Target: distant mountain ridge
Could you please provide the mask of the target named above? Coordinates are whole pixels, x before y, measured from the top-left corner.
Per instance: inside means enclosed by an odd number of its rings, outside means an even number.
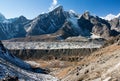
[[[73,11],[64,11],[63,6],[60,6],[54,9],[55,10],[48,12],[50,13],[41,14],[35,18],[31,20],[29,20],[23,16],[17,17],[19,18],[11,19],[7,19],[2,15],[0,15],[0,38],[1,40],[5,40],[13,38],[17,38],[33,36],[44,35],[46,36],[46,33],[48,36],[48,34],[52,36],[53,35],[55,39],[61,40],[65,39],[69,37],[78,36],[88,37],[93,38],[98,37],[107,39],[108,38],[111,36],[114,36],[119,34],[120,32],[119,26],[120,24],[120,20],[119,18],[115,18],[119,20],[116,20],[114,19],[110,21],[105,20],[97,16],[93,16],[88,12],[86,12],[82,14],[81,15],[76,13]]]

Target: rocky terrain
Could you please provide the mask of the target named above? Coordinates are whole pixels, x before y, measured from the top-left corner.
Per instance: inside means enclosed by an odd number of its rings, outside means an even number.
[[[104,39],[89,39],[85,38],[83,39],[82,37],[82,39],[77,37],[77,39],[76,38],[70,38],[66,39],[66,42],[60,41],[62,42],[12,42],[4,41],[3,43],[6,48],[13,54],[16,56],[17,56],[22,59],[41,59],[48,60],[53,59],[70,60],[72,56],[76,56],[76,60],[80,60],[81,58],[82,57],[83,57],[90,54],[104,45],[105,41]],[[71,42],[69,41],[73,41],[74,40],[74,41],[75,42]],[[75,41],[74,39],[76,39]],[[79,55],[79,59],[78,57]]]
[[[74,69],[75,70],[69,71],[69,73],[61,80],[64,81],[68,81],[66,80],[73,81],[118,81],[120,80],[119,73],[119,67],[120,67],[119,63],[120,55],[120,50],[119,41],[111,45],[101,49],[100,50],[95,52],[89,56],[86,57],[80,62],[79,63]]]
[[[3,45],[0,41],[0,81],[10,81],[8,80],[17,81],[24,81],[22,80],[27,81],[57,81],[57,78],[52,77],[51,75],[45,74],[46,73],[45,70],[44,70],[40,68],[34,68],[29,64],[16,57],[10,53],[8,51]]]
[[[68,58],[72,60],[66,60],[52,59],[48,61],[40,59],[32,59],[27,60],[27,62],[34,66],[38,67],[49,68],[51,74],[58,78],[62,81],[119,81],[120,79],[119,73],[120,63],[119,64],[120,56],[120,39],[118,35],[117,37],[111,38],[111,40],[106,42],[108,43],[109,42],[109,45],[107,44],[104,47],[102,47],[96,51],[90,54],[89,55],[87,51],[87,53],[88,55],[81,57],[81,60],[74,60],[78,57],[75,55],[76,56],[69,56],[72,58]],[[79,57],[81,56],[77,56]]]
[[[4,46],[13,54],[18,57],[25,60],[26,59],[41,59],[48,60],[52,59],[67,60],[71,60],[71,57],[74,56],[75,56],[75,59],[74,58],[72,59],[78,61],[76,60],[81,60],[81,56],[83,58],[85,56],[90,54],[96,50],[103,46],[106,41],[106,40],[98,38],[99,39],[93,39],[89,38],[91,39],[80,37],[70,37],[72,38],[67,38],[67,39],[63,41],[51,42],[46,42],[48,41],[44,42],[32,42],[34,41],[30,42],[17,42],[19,41],[14,42],[10,42],[7,40],[8,41],[3,41]]]

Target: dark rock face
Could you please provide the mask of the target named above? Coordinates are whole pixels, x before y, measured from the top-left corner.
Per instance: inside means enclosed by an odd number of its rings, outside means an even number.
[[[92,31],[93,25],[90,21],[90,17],[91,17],[89,13],[90,12],[87,12],[83,14],[78,21],[79,26],[80,26],[83,31],[87,31],[84,33],[83,32],[83,36],[87,36],[86,35],[90,36],[90,32]]]
[[[63,31],[64,31],[63,35],[62,35],[65,40],[67,37],[78,36],[79,35],[79,31],[78,33],[72,26],[71,28],[72,24],[73,23],[67,22],[66,22],[63,27]]]
[[[107,37],[111,36],[110,35],[110,29],[104,24],[97,24],[96,26],[95,24],[92,30],[93,33],[104,38]]]
[[[6,50],[4,46],[0,40],[0,49],[3,50],[1,51],[6,53]]]
[[[18,77],[13,77],[9,76],[7,77],[3,80],[1,81],[19,81]]]
[[[107,21],[100,18],[96,16],[91,16],[89,12],[85,12],[78,21],[79,25],[82,29],[83,31],[87,31],[87,33],[84,33],[83,36],[89,35],[88,36],[92,34],[90,33],[92,33],[99,36],[103,37],[103,38],[111,36],[110,35],[110,25]]]
[[[79,60],[78,58],[79,61],[82,56],[84,56],[82,57],[89,55],[93,52],[97,50],[97,48],[91,48],[93,49],[87,48],[83,48],[79,49],[61,49],[47,50],[9,50],[11,53],[18,57],[22,59],[26,59],[24,60],[29,59],[36,59],[51,60],[56,59],[63,60],[67,60],[68,61],[70,57],[71,59],[72,55],[74,57],[75,55],[75,57],[79,56]]]
[[[116,30],[116,31],[120,32],[120,22],[119,18],[116,18],[110,21],[111,27],[112,30]]]
[[[79,36],[80,32],[74,28],[74,27],[71,22],[66,21],[62,27],[62,28],[57,31],[56,34],[57,35],[61,38],[64,39],[69,38],[67,37]]]

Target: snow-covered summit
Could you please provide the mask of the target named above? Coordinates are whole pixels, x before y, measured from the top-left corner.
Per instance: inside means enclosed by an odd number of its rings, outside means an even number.
[[[73,10],[69,10],[69,14],[74,15],[72,14],[77,15],[77,13]]]
[[[119,18],[120,20],[120,13],[116,15],[110,14],[106,15],[108,16],[102,17],[101,18],[109,21],[115,18]]]

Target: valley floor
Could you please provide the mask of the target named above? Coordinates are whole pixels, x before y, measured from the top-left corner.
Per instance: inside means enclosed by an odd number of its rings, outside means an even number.
[[[60,79],[62,81],[120,81],[120,75],[119,77],[120,73],[120,46],[115,44],[113,45],[111,45],[107,47],[101,49],[93,53],[89,56],[87,56],[82,60],[77,62],[77,61],[72,62],[68,61],[53,60],[47,61],[41,60],[27,61],[28,63],[33,64],[33,66],[45,68],[49,68],[50,72],[50,74],[51,74],[56,77]]]

